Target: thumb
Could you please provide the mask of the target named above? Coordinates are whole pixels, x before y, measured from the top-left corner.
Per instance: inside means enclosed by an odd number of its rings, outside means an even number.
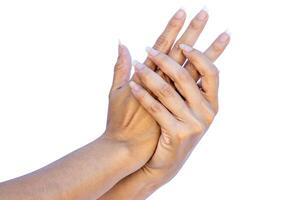
[[[114,67],[113,83],[112,84],[111,91],[118,89],[122,87],[126,84],[127,84],[130,78],[131,67],[132,65],[131,60],[131,56],[129,51],[127,47],[119,42],[118,52],[118,56],[117,61]]]

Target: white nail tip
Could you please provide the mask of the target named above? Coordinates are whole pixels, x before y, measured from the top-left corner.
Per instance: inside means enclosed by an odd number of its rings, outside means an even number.
[[[209,10],[207,6],[205,4],[202,9],[203,10],[207,12],[208,14],[209,12]]]
[[[227,34],[230,36],[232,35],[232,32],[228,29],[226,29],[225,32]]]
[[[193,48],[185,44],[180,44],[179,47],[184,50],[184,51],[189,52],[193,50]]]
[[[140,63],[136,60],[133,60],[132,63],[133,66],[135,66]]]

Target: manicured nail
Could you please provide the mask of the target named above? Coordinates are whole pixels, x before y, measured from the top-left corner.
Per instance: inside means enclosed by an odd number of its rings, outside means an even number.
[[[196,15],[198,16],[196,16],[198,20],[203,21],[207,19],[208,15],[208,13],[203,9]]]
[[[179,47],[183,50],[187,52],[191,52],[193,49],[193,48],[185,44],[180,44]]]
[[[202,9],[203,10],[207,12],[208,14],[209,12],[209,10],[207,6],[205,4]]]
[[[118,43],[118,53],[121,54],[122,53],[123,45],[120,40],[119,38]]]
[[[133,60],[132,63],[134,67],[135,71],[139,71],[143,69],[144,67],[144,65],[139,62],[135,60]]]
[[[174,17],[177,19],[181,19],[185,16],[185,12],[183,8],[181,8],[175,13]]]
[[[148,53],[149,54],[152,56],[157,56],[159,53],[159,51],[154,49],[150,47],[146,47],[146,50]]]
[[[222,43],[224,43],[228,41],[230,36],[228,33],[229,32],[225,32],[220,35],[218,40]]]
[[[230,29],[226,29],[225,33],[226,33],[230,36],[231,36],[231,32]]]
[[[140,86],[137,85],[134,81],[130,81],[129,84],[130,88],[135,92],[139,91],[140,87]]]

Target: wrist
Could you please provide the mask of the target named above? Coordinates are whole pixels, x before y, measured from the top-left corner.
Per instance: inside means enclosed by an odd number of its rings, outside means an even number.
[[[132,153],[126,142],[111,137],[105,132],[101,137],[97,138],[95,142],[96,142],[97,146],[102,147],[102,150],[104,146],[108,149],[104,150],[108,152],[107,156],[109,157],[106,159],[110,159],[115,158],[117,162],[113,165],[118,168],[119,171],[123,172],[127,175],[128,174],[130,174],[138,169],[137,165],[132,158]]]
[[[104,141],[106,143],[110,144],[111,148],[111,152],[115,152],[113,153],[117,155],[123,163],[120,164],[124,166],[126,166],[130,171],[134,172],[142,167],[145,163],[137,154],[141,151],[137,143],[129,140],[126,137],[126,135],[130,135],[125,130],[116,132],[117,131],[113,131],[107,130],[105,132],[98,140]]]

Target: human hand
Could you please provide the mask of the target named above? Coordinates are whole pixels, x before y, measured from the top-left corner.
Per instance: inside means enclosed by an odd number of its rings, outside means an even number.
[[[212,122],[218,110],[218,70],[208,58],[202,53],[185,44],[179,45],[188,59],[202,76],[202,83],[199,87],[187,70],[177,63],[170,57],[154,49],[149,49],[150,58],[176,85],[182,97],[164,80],[153,71],[146,66],[140,63],[135,64],[136,73],[145,87],[157,97],[157,100],[141,86],[131,81],[132,92],[137,99],[158,123],[161,127],[161,135],[155,152],[152,158],[143,168],[150,180],[154,180],[162,184],[170,180],[177,173],[188,157],[193,149]]]
[[[159,135],[159,128],[156,122],[151,117],[137,102],[132,95],[128,84],[130,79],[131,66],[132,66],[130,53],[125,45],[119,44],[119,55],[114,70],[114,74],[113,81],[109,96],[109,104],[106,131],[102,137],[118,143],[128,149],[132,162],[126,164],[132,165],[133,169],[138,169],[147,162],[152,155],[155,149]]]
[[[183,53],[180,44],[187,44],[191,46],[195,44],[196,41],[203,29],[208,19],[208,15],[206,11],[202,10],[194,17],[184,34],[178,39],[173,47],[172,46],[185,20],[185,13],[183,10],[179,10],[171,19],[165,29],[156,42],[154,48],[168,55],[181,65],[185,63],[184,67],[195,81],[198,81],[200,77],[200,73],[196,69],[193,63],[188,60],[186,62],[186,57]],[[147,172],[148,170],[148,163],[144,167],[122,180],[108,192],[99,199],[133,199],[143,199],[148,196],[158,187],[163,184],[163,177],[165,177],[165,182],[168,180],[167,175],[168,173],[161,177],[161,181],[157,181],[159,176],[149,177]],[[227,33],[223,33],[204,51],[204,55],[213,63],[222,53],[228,44],[230,39],[229,35]],[[156,71],[166,81],[179,90],[176,83],[174,84],[156,65],[149,57],[144,63],[151,69]],[[198,85],[205,84],[202,88],[202,95],[206,98],[210,99],[214,97],[209,95],[209,91],[205,91],[203,90],[206,86],[206,83],[202,81]],[[133,79],[140,84],[140,81],[136,74]],[[169,179],[176,174],[176,170],[173,174],[169,172]],[[217,101],[213,101],[216,104],[211,106],[217,110]],[[149,163],[153,161],[154,157]]]
[[[133,97],[128,86],[131,63],[131,59],[129,51],[124,45],[119,45],[119,56],[118,61],[115,67],[115,72],[113,84],[110,94],[110,98],[108,120],[106,135],[128,143],[132,152],[143,162],[148,161],[155,149],[160,132],[159,128],[154,120],[149,115],[136,101]],[[154,48],[158,49],[163,52],[167,53],[179,63],[184,63],[185,58],[178,46],[180,43],[184,43],[192,45],[195,43],[206,23],[208,17],[207,12],[203,10],[198,13],[191,22],[187,29],[172,48],[178,34],[184,23],[186,16],[185,12],[181,9],[169,20],[169,22],[165,29],[154,44]],[[148,58],[147,58],[144,63],[154,69],[156,68],[155,64]],[[157,72],[167,80],[169,80],[167,76],[165,76],[158,70]],[[138,77],[134,75],[132,79],[139,83]],[[132,130],[129,133],[126,129]]]

